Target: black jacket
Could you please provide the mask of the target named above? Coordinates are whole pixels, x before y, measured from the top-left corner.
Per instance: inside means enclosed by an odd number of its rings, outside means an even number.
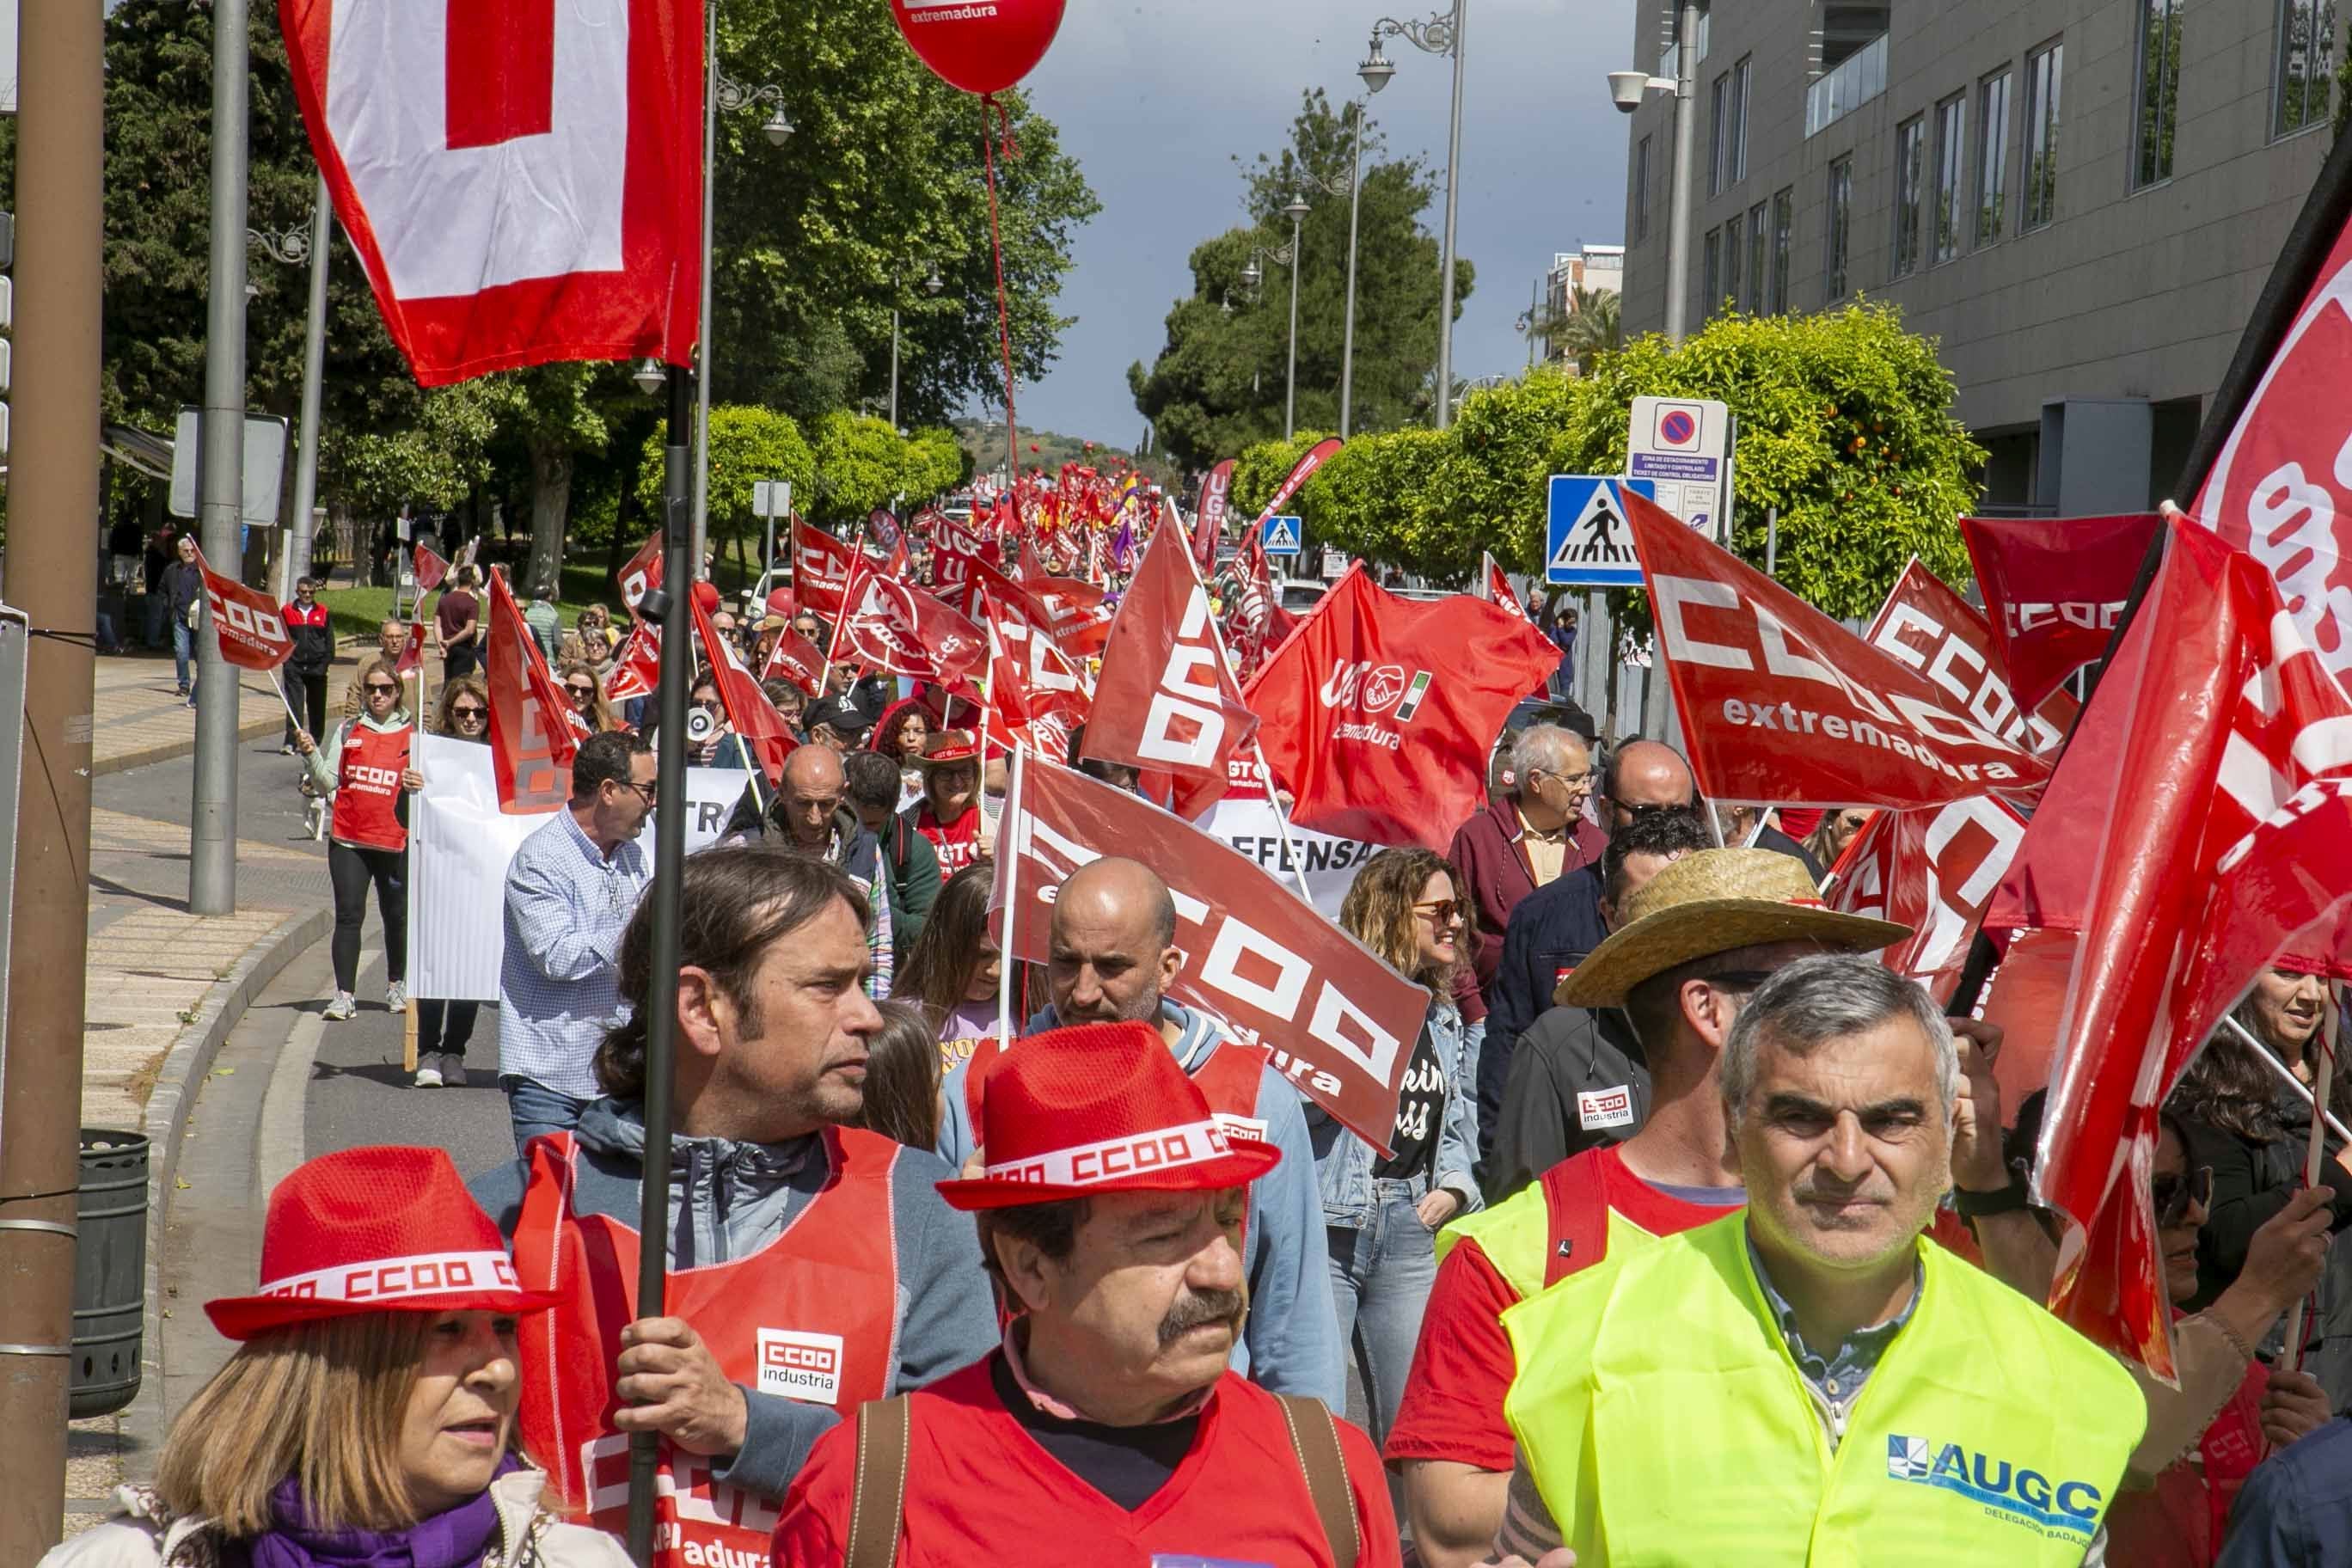
[[[1631,1138],[1647,1120],[1652,1087],[1643,1051],[1620,1010],[1557,1006],[1548,1009],[1519,1038],[1512,1057],[1491,1152],[1481,1186],[1490,1207],[1533,1182],[1553,1164],[1593,1147]]]
[[[768,814],[761,816],[756,801],[756,785],[747,784],[721,832],[721,841],[743,841],[798,849],[798,842],[780,811],[781,793],[771,793]],[[871,886],[875,885],[880,858],[878,839],[860,820],[854,810],[845,805],[835,812],[832,841],[836,849],[828,858],[844,871]]]
[[[1478,1066],[1480,1180],[1486,1181],[1514,1052],[1522,1035],[1549,1008],[1559,979],[1601,943],[1607,932],[1599,910],[1601,887],[1599,866],[1591,864],[1566,873],[1521,900],[1510,915],[1494,982]]]

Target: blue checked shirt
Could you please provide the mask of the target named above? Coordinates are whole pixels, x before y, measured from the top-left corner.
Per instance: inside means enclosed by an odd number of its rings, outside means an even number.
[[[646,853],[638,841],[624,843],[608,860],[564,809],[528,837],[510,861],[504,891],[505,945],[500,974],[499,1072],[526,1078],[557,1092],[585,1100],[601,1094],[593,1069],[593,1056],[608,1027],[626,1015],[617,989],[617,957],[621,936],[651,875]]]

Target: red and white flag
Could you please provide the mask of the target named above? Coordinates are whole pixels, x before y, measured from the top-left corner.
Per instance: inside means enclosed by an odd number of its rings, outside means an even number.
[[[395,673],[405,679],[422,668],[428,639],[427,622],[417,620],[410,623],[402,650],[395,662]]]
[[[1193,540],[1195,566],[1203,578],[1214,571],[1214,552],[1224,531],[1229,506],[1232,477],[1236,459],[1227,458],[1213,467],[1203,479],[1197,514],[1197,530]]]
[[[197,558],[213,625],[223,658],[243,668],[274,670],[289,658],[294,647],[282,617],[281,609],[268,595],[215,572],[199,551]]]
[[[1963,712],[1945,690],[1839,625],[1643,497],[1626,492],[1623,502],[1652,601],[1658,647],[1678,707],[1701,793],[1717,801],[1820,805],[1939,806],[1972,795],[2026,792],[2047,780],[2048,765]]]
[[[1484,553],[1479,596],[1507,610],[1523,621],[1529,618],[1515,590],[1507,576],[1489,552]]]
[[[1177,815],[1194,820],[1226,792],[1229,759],[1247,746],[1259,726],[1221,651],[1209,611],[1208,595],[1194,565],[1181,524],[1170,522],[1156,533],[1112,623],[1097,680],[1097,710],[1084,736],[1087,756],[1134,765],[1147,774],[1147,794],[1166,799]]]
[[[1848,845],[1831,870],[1824,900],[1834,909],[1909,925],[1915,934],[1881,953],[1885,966],[1919,983],[1941,1004],[1950,1003],[1958,984],[1971,942],[1990,900],[2027,830],[2024,818],[1998,798],[1978,795],[1941,807],[1910,811],[1879,810]]]
[[[1467,594],[1430,602],[1402,599],[1374,585],[1360,562],[1336,584],[1244,689],[1249,705],[1262,719],[1258,738],[1270,768],[1296,799],[1291,820],[1318,831],[1383,845],[1422,844],[1444,852],[1459,825],[1486,802],[1489,750],[1514,704],[1542,687],[1559,659],[1557,648],[1528,622]]]
[[[1251,526],[1252,536],[1262,538],[1265,521],[1281,509],[1318,469],[1339,451],[1343,444],[1339,437],[1332,437],[1320,441],[1301,457]]]
[[[1076,658],[1099,654],[1106,646],[1116,607],[1107,605],[1103,588],[1074,579],[1041,574],[1022,579],[1021,584],[1046,630],[1066,653]]]
[[[872,668],[950,687],[968,677],[987,657],[986,638],[973,622],[931,595],[899,580],[885,577],[861,563],[852,579],[836,639],[836,658],[845,652]]]
[[[383,0],[286,0],[279,12],[295,88],[320,168],[393,338],[421,385],[439,385],[493,372],[549,362],[652,357],[684,365],[698,337],[704,0],[602,0],[593,5],[446,6]]]
[[[2100,658],[2108,647],[2148,546],[2162,522],[2156,513],[2047,520],[1963,518],[1958,522],[1985,604],[1990,630],[2020,704],[2039,705],[2077,669]]]
[[[657,694],[661,656],[661,632],[658,626],[641,621],[634,626],[618,647],[604,689],[608,702],[615,704]]]
[[[692,615],[704,658],[716,683],[729,724],[759,762],[771,786],[779,779],[786,759],[799,743],[761,689],[759,681],[743,662],[730,642],[716,634],[703,594],[691,595]]]
[[[856,552],[848,544],[796,519],[792,525],[792,548],[795,597],[800,606],[828,617],[839,617],[850,583]]]
[[[821,693],[825,660],[824,652],[788,626],[779,628],[760,676],[762,680],[781,678],[788,680],[813,699]]]
[[[640,546],[616,575],[616,584],[626,609],[634,616],[645,595],[662,583],[664,571],[663,536],[658,531]]]
[[[570,765],[588,726],[556,682],[508,586],[503,571],[493,569],[489,574],[485,668],[494,779],[502,814],[525,815],[556,810],[570,799]]]
[[[1303,903],[1269,872],[1224,844],[1134,795],[1024,754],[1002,833],[1013,852],[999,854],[994,908],[1007,902],[1007,877],[1018,858],[1017,906],[1004,950],[1013,957],[1043,963],[1049,957],[1052,903],[1061,882],[1083,866],[1108,854],[1138,859],[1160,873],[1175,900],[1182,968],[1166,991],[1171,999],[1215,1017],[1238,1042],[1269,1047],[1275,1069],[1342,1124],[1381,1151],[1391,1148],[1400,1091],[1429,1003],[1429,994]]]
[[[415,578],[420,592],[430,592],[439,587],[448,574],[449,563],[421,542],[415,546],[413,555]]]
[[[1054,761],[1068,757],[1073,731],[1087,721],[1091,709],[1091,692],[1083,668],[1071,660],[1014,605],[999,604],[992,598],[984,600],[982,624],[991,645],[985,724],[989,742],[1008,751],[1021,746]]]
[[[1864,639],[1941,689],[1969,716],[2009,742],[2039,754],[2053,752],[2071,731],[2080,706],[2069,691],[2053,690],[2032,713],[2021,713],[2008,681],[2005,664],[1988,621],[1914,556],[1864,634]]]
[[[1228,616],[1234,637],[1233,653],[1238,676],[1246,682],[1255,675],[1272,651],[1290,636],[1299,622],[1281,607],[1268,561],[1263,551],[1263,530],[1252,531],[1236,559],[1240,586],[1239,603]]]

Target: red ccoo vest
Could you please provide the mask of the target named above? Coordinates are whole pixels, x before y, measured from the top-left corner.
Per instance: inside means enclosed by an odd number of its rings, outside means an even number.
[[[349,725],[341,744],[331,831],[334,837],[350,844],[394,851],[405,849],[408,833],[396,810],[403,792],[402,775],[409,767],[414,728],[405,726],[394,731],[379,731],[356,721]]]

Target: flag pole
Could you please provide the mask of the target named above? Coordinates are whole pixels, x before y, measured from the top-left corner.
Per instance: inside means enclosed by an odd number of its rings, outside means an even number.
[[[308,735],[308,730],[295,713],[289,695],[283,684],[280,666],[272,666],[270,672],[274,687],[281,700],[281,704],[287,712],[289,723],[293,725],[297,732]],[[312,742],[316,742],[318,737],[312,736]]]
[[[1019,909],[1019,873],[1021,856],[1018,817],[1024,807],[1026,747],[1014,745],[1007,800],[997,837],[997,853],[1004,858],[1005,894],[1000,954],[997,1034],[999,1051],[1008,1049],[1012,1037],[1012,996],[1016,962],[1013,956],[1014,932]]]
[[[2241,1041],[2254,1051],[2259,1060],[2284,1085],[2323,1117],[2328,1129],[2348,1143],[2352,1143],[2352,1130],[2318,1104],[2310,1087],[2306,1086],[2269,1049],[2233,1017],[2225,1016],[2221,1023]]]
[[[2314,1114],[2305,1150],[2305,1180],[2306,1187],[2318,1186],[2324,1160],[2326,1121],[2325,1110],[2329,1097],[2336,1063],[2339,1011],[2335,984],[2325,984],[2321,1053],[2313,1088]],[[2309,1293],[2298,1297],[2290,1311],[2283,1352],[2283,1369],[2291,1372],[2300,1368]]]

